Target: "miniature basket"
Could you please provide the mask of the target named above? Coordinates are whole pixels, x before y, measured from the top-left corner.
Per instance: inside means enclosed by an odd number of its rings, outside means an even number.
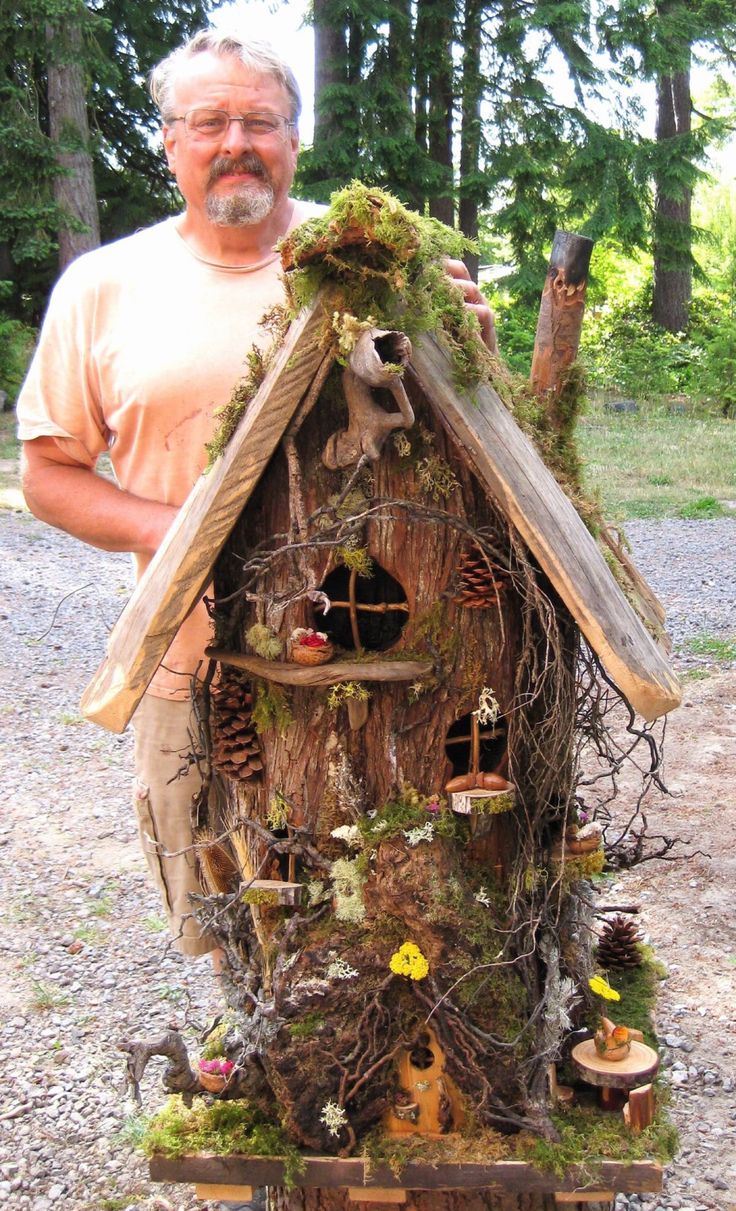
[[[294,644],[291,648],[291,659],[296,663],[306,666],[314,666],[323,664],[330,660],[334,653],[334,648],[331,642],[318,647],[298,644]]]
[[[226,1090],[232,1079],[232,1074],[226,1074],[210,1072],[199,1070],[198,1075],[199,1082],[203,1089],[212,1093],[221,1093]]]

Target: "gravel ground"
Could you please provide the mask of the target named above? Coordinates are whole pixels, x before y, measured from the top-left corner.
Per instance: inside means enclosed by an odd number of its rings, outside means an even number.
[[[0,1096],[0,1204],[12,1211],[188,1210],[198,1205],[187,1188],[155,1187],[148,1182],[146,1165],[131,1145],[132,1120],[116,1044],[123,1037],[152,1036],[172,1022],[201,1027],[218,1002],[207,959],[184,961],[168,948],[157,901],[145,877],[129,804],[130,737],[115,737],[82,722],[77,710],[80,693],[103,654],[105,637],[130,591],[128,557],[92,552],[22,513],[2,513],[0,592],[2,659],[0,663],[0,790],[4,807],[0,823],[0,910],[5,921],[0,946],[0,1056],[4,1073]],[[665,603],[677,645],[696,634],[734,635],[736,580],[733,552],[736,520],[637,522],[628,528],[637,562]],[[673,1006],[666,1056],[691,1113],[722,1108],[722,1125],[709,1130],[701,1151],[689,1149],[668,1175],[665,1196],[619,1197],[616,1208],[648,1207],[652,1211],[725,1211],[736,1203],[692,1197],[692,1166],[711,1166],[718,1181],[727,1173],[734,1128],[730,1079],[688,1061],[688,1037]],[[153,1072],[143,1092],[151,1109],[161,1102]],[[736,1170],[729,1182],[713,1189],[736,1188]]]

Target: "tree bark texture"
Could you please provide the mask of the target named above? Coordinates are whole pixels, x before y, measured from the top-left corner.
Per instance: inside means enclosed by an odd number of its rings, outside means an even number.
[[[354,907],[357,899],[334,883],[334,895],[315,899],[312,908],[285,919],[283,910],[265,905],[238,908],[236,925],[223,931],[236,986],[254,1001],[246,1031],[290,1134],[302,1147],[350,1153],[359,1137],[409,1094],[395,1076],[400,1055],[428,1050],[444,1068],[444,1080],[486,1127],[545,1129],[544,1062],[528,1061],[523,1076],[512,1047],[496,1049],[489,1040],[522,1031],[546,985],[537,957],[509,953],[509,968],[494,969],[509,932],[507,897],[521,895],[518,870],[536,850],[530,820],[539,806],[530,793],[524,811],[473,816],[454,840],[437,835],[414,841],[410,830],[374,834],[368,864],[360,870],[362,915],[341,915],[340,894]],[[482,533],[499,569],[513,565],[510,535],[416,383],[407,385],[417,420],[398,443],[392,438],[356,481],[350,512],[344,541],[363,547],[374,562],[374,579],[387,574],[401,586],[409,610],[406,626],[388,651],[373,651],[374,659],[430,659],[434,672],[424,685],[370,682],[365,722],[356,728],[345,704],[332,708],[323,689],[299,686],[288,690],[291,722],[261,729],[262,780],[229,787],[231,811],[254,824],[243,826],[249,876],[333,882],[347,849],[332,831],[365,821],[394,801],[443,795],[449,777],[470,768],[472,745],[456,760],[452,728],[469,734],[483,687],[492,687],[501,715],[487,730],[491,770],[512,767],[525,787],[541,733],[531,741],[514,716],[522,642],[529,651],[537,641],[522,618],[522,603],[509,583],[488,610],[457,605],[457,568],[474,535]],[[345,420],[339,378],[331,380],[310,416],[276,453],[217,566],[215,596],[223,601],[238,591],[253,551],[267,551],[274,534],[296,545],[250,584],[250,601],[222,646],[245,646],[245,632],[258,620],[285,638],[295,627],[331,625],[311,603],[340,561],[336,546],[308,540],[312,515],[347,488],[352,470],[328,471],[320,455]],[[396,978],[388,960],[406,941],[418,946],[430,967],[425,979]],[[326,1131],[320,1112],[330,1101],[348,1109],[337,1143]],[[569,718],[556,729],[565,741],[561,782],[569,784],[572,755]],[[542,674],[530,693],[540,715],[560,704],[545,697]],[[269,842],[274,802],[286,806],[279,842]],[[354,974],[346,979],[325,978],[337,958],[349,962]],[[498,917],[480,906],[489,893],[498,898]],[[460,1125],[449,1105],[441,1131]],[[506,753],[506,724],[515,737],[515,754]],[[519,928],[517,945],[528,950],[524,926]],[[525,1045],[534,1050],[534,1030],[526,1028]],[[543,640],[532,664],[544,666]],[[458,981],[458,992],[448,999],[442,992]],[[274,687],[255,684],[256,698]]]
[[[679,175],[666,167],[657,173],[655,185],[653,320],[670,332],[675,333],[687,330],[692,287],[691,244],[691,223],[692,189]],[[660,77],[657,83],[657,106],[656,139],[659,146],[672,141],[672,154],[676,155],[676,140],[681,140],[691,131],[690,67],[671,75]]]
[[[64,171],[54,178],[54,194],[57,202],[71,221],[59,230],[59,266],[61,271],[79,255],[100,245],[99,215],[95,187],[92,156],[89,149],[90,139],[82,58],[81,29],[71,21],[63,30],[57,27],[47,26],[47,75],[50,137],[57,148],[58,163]]]
[[[408,1211],[554,1211],[556,1205],[554,1195],[537,1193],[517,1194],[507,1194],[483,1190],[473,1192],[451,1191],[407,1191],[407,1201],[400,1205]],[[363,1206],[350,1201],[347,1191],[339,1189],[333,1190],[322,1189],[314,1190],[299,1189],[288,1192],[280,1188],[277,1192],[274,1211],[355,1211],[356,1206]],[[374,1209],[378,1204],[370,1204]]]
[[[534,391],[546,401],[554,414],[557,396],[565,380],[566,372],[577,357],[586,297],[588,272],[593,245],[593,241],[585,237],[557,230],[555,236],[540,306],[531,371],[531,381]]]

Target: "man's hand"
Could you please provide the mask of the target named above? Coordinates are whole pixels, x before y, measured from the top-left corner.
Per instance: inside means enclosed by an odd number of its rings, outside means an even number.
[[[25,443],[23,453],[22,486],[27,504],[36,517],[93,546],[110,551],[128,551],[151,557],[158,548],[178,511],[175,507],[143,499],[122,490],[87,466],[67,456],[53,438],[41,437]]]
[[[492,310],[476,283],[472,281],[469,271],[463,261],[446,258],[444,263],[447,273],[453,281],[463,292],[465,305],[476,314],[480,325],[482,338],[487,347],[495,354],[499,353],[494,317]]]

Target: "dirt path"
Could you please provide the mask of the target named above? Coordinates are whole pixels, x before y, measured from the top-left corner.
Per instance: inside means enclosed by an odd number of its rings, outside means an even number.
[[[90,552],[21,513],[3,512],[0,558],[0,763],[0,911],[3,921],[0,952],[0,1204],[12,1211],[114,1211],[195,1207],[190,1190],[157,1189],[148,1182],[145,1163],[130,1144],[135,1128],[124,1094],[118,1039],[163,1028],[171,1019],[200,1026],[218,1001],[206,961],[185,963],[167,949],[155,897],[147,883],[128,804],[129,741],[81,723],[78,697],[101,656],[106,635],[128,592],[128,558]],[[728,669],[688,683],[684,705],[668,727],[666,777],[676,796],[650,808],[651,830],[680,836],[709,855],[683,863],[647,863],[609,887],[607,901],[636,899],[642,905],[641,924],[671,973],[663,986],[658,1023],[675,1092],[674,1111],[684,1149],[667,1174],[663,1197],[620,1200],[616,1206],[689,1211],[736,1211],[736,930],[733,907],[736,876],[736,670]],[[152,1109],[161,1101],[153,1073],[144,1091]]]

